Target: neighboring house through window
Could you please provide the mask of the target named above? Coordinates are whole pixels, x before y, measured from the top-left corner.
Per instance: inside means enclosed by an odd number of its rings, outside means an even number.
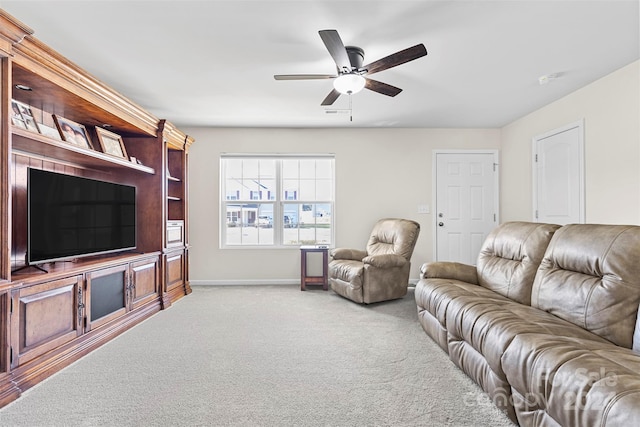
[[[244,247],[249,246],[272,247],[283,247],[318,244],[331,245],[333,238],[334,184],[334,155],[273,155],[225,154],[221,157],[221,247]]]

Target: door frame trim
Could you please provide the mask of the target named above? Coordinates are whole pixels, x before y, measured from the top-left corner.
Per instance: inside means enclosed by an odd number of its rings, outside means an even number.
[[[532,155],[531,159],[532,171],[532,222],[539,222],[536,213],[538,210],[537,185],[538,173],[536,164],[537,146],[537,142],[552,136],[575,128],[579,129],[578,135],[579,139],[579,206],[579,223],[585,223],[586,219],[586,212],[585,193],[586,189],[585,174],[585,157],[584,118],[533,137],[532,140]]]
[[[494,209],[496,216],[495,225],[500,224],[500,161],[500,149],[481,149],[477,150],[469,149],[434,149],[432,152],[432,204],[433,208],[432,223],[432,241],[433,247],[432,252],[434,261],[438,259],[437,222],[438,222],[437,215],[437,156],[440,154],[489,154],[493,155],[495,172],[494,177]]]

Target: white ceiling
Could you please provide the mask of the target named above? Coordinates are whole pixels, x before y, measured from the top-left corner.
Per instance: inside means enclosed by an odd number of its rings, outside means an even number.
[[[453,127],[457,128],[500,127],[640,58],[640,9],[638,0],[498,0],[329,1],[215,0],[109,0],[1,0],[0,7],[33,29],[36,37],[158,117],[165,118],[179,126],[262,127]],[[428,56],[376,74],[375,79],[405,89],[395,99],[366,90],[352,96],[352,123],[348,114],[327,113],[320,103],[332,88],[331,80],[275,81],[273,74],[334,74],[335,66],[317,32],[322,29],[337,29],[345,45],[357,45],[365,50],[365,64],[419,43],[426,45]],[[330,109],[349,109],[349,97],[342,95]],[[556,73],[560,77],[543,86],[537,81],[541,75]]]

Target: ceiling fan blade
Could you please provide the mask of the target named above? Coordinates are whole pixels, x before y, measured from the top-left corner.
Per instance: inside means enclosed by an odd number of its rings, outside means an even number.
[[[318,74],[295,74],[291,75],[274,75],[275,80],[304,80],[323,79],[327,79],[336,78],[336,75]]]
[[[422,44],[419,44],[395,53],[383,58],[366,65],[360,69],[367,69],[367,74],[372,74],[391,68],[427,55],[426,47]]]
[[[393,97],[402,92],[402,89],[396,87],[385,83],[367,78],[365,84],[365,88],[381,94]]]
[[[341,94],[340,92],[335,89],[333,89],[322,102],[321,105],[324,106],[332,105],[338,98]]]
[[[320,30],[319,34],[323,41],[327,49],[334,60],[340,72],[351,72],[351,64],[345,47],[337,31],[335,30]]]

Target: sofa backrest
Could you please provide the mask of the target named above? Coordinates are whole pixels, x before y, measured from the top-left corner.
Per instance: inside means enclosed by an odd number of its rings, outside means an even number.
[[[560,225],[525,222],[507,222],[498,226],[488,235],[483,244],[478,257],[476,266],[479,284],[515,301],[524,304],[529,305],[531,301],[531,292],[535,275],[553,234],[561,226]]]
[[[399,255],[410,261],[420,230],[420,224],[412,220],[393,218],[386,218],[377,221],[373,228],[367,244],[366,249],[368,255],[377,255],[394,254]]]
[[[535,278],[532,294],[532,306],[542,309],[592,332],[620,346],[632,348],[640,300],[640,226],[584,224],[575,224],[562,227],[553,236]]]

